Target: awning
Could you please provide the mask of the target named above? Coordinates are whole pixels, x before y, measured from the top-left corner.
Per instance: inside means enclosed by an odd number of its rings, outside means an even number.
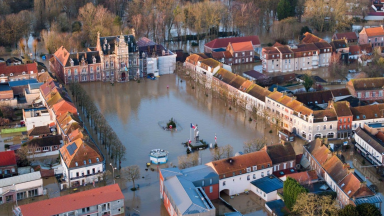
[[[310,163],[306,157],[302,157],[300,164],[304,167],[302,168],[306,168],[310,166]]]

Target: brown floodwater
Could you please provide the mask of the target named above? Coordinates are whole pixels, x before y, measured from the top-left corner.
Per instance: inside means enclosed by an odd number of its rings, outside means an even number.
[[[214,143],[214,138],[216,133],[218,145],[223,146],[229,144],[233,147],[233,153],[243,151],[243,143],[248,140],[265,138],[269,144],[279,142],[275,131],[270,132],[269,124],[265,127],[263,122],[249,121],[249,114],[245,114],[243,110],[235,108],[229,109],[222,99],[214,98],[209,90],[207,98],[204,91],[198,87],[192,89],[191,84],[185,81],[181,82],[177,75],[165,75],[155,80],[143,80],[139,83],[133,81],[126,83],[117,83],[113,86],[109,83],[98,82],[81,84],[82,85],[118,136],[127,149],[126,160],[122,162],[122,166],[137,165],[141,166],[141,174],[143,178],[136,183],[140,184],[140,189],[134,193],[129,190],[133,183],[118,181],[122,187],[128,209],[125,211],[142,215],[167,215],[159,196],[159,184],[157,167],[153,166],[153,170],[144,171],[149,160],[149,153],[151,149],[159,148],[169,151],[169,163],[161,166],[177,165],[177,156],[186,154],[186,148],[180,143],[188,141],[191,122],[198,125],[200,137],[209,143]],[[173,117],[181,127],[177,132],[165,131],[159,126],[159,122],[166,122]],[[210,149],[199,151],[202,164],[211,161]],[[298,141],[293,144],[298,154],[302,149],[302,142]],[[262,210],[255,215],[267,215]]]

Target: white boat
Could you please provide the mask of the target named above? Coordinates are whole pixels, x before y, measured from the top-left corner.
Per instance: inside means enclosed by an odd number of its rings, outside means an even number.
[[[162,164],[167,163],[168,159],[168,152],[162,149],[152,149],[150,153],[150,160],[152,164]]]

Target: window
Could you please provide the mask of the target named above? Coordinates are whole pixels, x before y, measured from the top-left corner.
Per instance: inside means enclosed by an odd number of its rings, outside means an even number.
[[[370,93],[368,92],[366,92],[365,95],[366,98],[370,97]]]
[[[211,194],[213,191],[213,186],[210,186],[209,190]]]
[[[202,182],[202,187],[206,186],[205,185],[204,179]]]
[[[84,165],[86,165],[86,160],[83,161]]]
[[[10,73],[10,76],[13,76],[13,73]]]
[[[248,182],[250,179],[250,175],[248,175],[247,178]]]
[[[326,125],[325,126],[324,124],[323,129],[326,130]]]
[[[372,92],[372,97],[376,97],[376,92]]]
[[[23,75],[27,74],[23,71],[22,74]]]
[[[247,172],[251,172],[251,168],[249,166],[247,169]]]
[[[91,159],[88,160],[89,164],[91,164]]]
[[[330,129],[332,129],[332,125],[330,125]]]
[[[235,172],[233,172],[233,176],[235,176]]]
[[[223,181],[223,186],[227,185],[226,184],[226,181]]]
[[[99,162],[99,158],[96,158],[96,161]]]
[[[256,171],[257,170],[257,166],[253,166],[253,171]]]
[[[267,173],[268,177],[270,175],[270,171],[268,169]]]
[[[256,179],[256,174],[253,174],[253,179]]]
[[[99,73],[100,70],[100,67],[98,65],[96,69]]]
[[[48,146],[44,146],[46,147],[43,147],[43,151],[49,151],[49,147]]]
[[[75,162],[75,165],[78,166],[78,164],[79,163]]]
[[[210,184],[212,184],[212,179],[210,179]]]
[[[317,131],[321,130],[320,129],[320,126],[317,126]]]
[[[361,98],[361,92],[358,92],[357,94],[358,98]]]
[[[31,197],[38,196],[38,190],[37,189],[33,189],[33,190],[28,191],[28,197]]]
[[[261,172],[261,177],[264,177],[264,172]]]

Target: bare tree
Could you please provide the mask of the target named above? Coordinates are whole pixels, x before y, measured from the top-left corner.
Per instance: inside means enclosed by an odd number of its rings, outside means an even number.
[[[186,155],[178,156],[178,165],[179,169],[183,169],[191,167],[198,165],[199,152],[195,152]]]
[[[244,142],[243,147],[243,149],[244,153],[248,153],[258,151],[263,148],[266,144],[266,141],[263,139],[257,139],[257,138],[252,140]]]
[[[135,184],[135,180],[141,179],[140,178],[140,169],[138,165],[134,165],[130,166],[122,168],[121,173],[121,174],[128,182],[132,182],[133,184],[133,189],[136,189]]]
[[[322,216],[333,215],[337,215],[338,207],[337,201],[330,196],[321,196],[316,194],[310,193],[301,193],[297,197],[295,205],[293,207],[292,212],[299,215],[304,215],[313,216],[317,215]]]

